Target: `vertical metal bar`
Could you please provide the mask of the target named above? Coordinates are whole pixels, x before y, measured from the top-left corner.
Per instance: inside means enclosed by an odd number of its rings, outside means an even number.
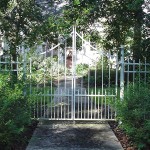
[[[39,110],[38,104],[39,106],[38,102],[40,97],[39,98],[39,94],[36,94],[36,108],[37,114],[36,118],[39,118],[39,111],[38,108]],[[37,86],[37,92],[38,90],[38,84]]]
[[[46,108],[45,110],[46,106],[45,100],[46,98],[45,99],[46,91],[46,76],[45,78],[46,72],[46,62],[47,64],[46,59],[46,54],[45,52],[44,59],[44,92],[43,90],[44,94],[44,101],[43,106],[44,104],[43,108],[44,106],[43,110],[44,108],[43,112],[44,110],[44,119],[45,117],[45,112]]]
[[[141,62],[139,58],[139,85],[141,81]]]
[[[135,60],[133,60],[133,85],[134,87],[135,75]]]
[[[101,80],[102,84],[102,94],[103,96],[103,91],[104,85],[103,87],[104,83],[103,81],[104,77],[103,79],[104,71],[104,54],[103,53],[105,52],[102,52],[102,63],[101,61],[102,69],[102,82]]]
[[[74,26],[75,28],[74,41],[75,39],[74,44],[74,105],[73,103],[74,107],[74,110],[73,108],[74,114],[73,118],[75,119],[75,111],[76,97],[76,65],[77,57],[76,44],[77,40],[76,42],[76,26]]]
[[[46,97],[47,106],[46,110],[47,108],[46,113],[46,117],[49,118],[50,118],[49,114],[50,116],[50,109],[49,111],[50,107],[50,101],[52,101],[48,98],[50,98],[49,95],[50,91],[49,93],[49,89],[47,89],[46,91],[47,99]]]
[[[100,111],[100,107],[99,109],[100,105],[100,96],[98,96],[98,119],[100,119],[99,113]],[[100,90],[98,90],[98,95],[100,95]]]
[[[33,99],[34,97],[33,102],[33,110],[34,120],[36,117],[36,97],[35,99],[36,95],[36,91],[35,90],[37,89],[34,89],[33,94],[34,92]]]
[[[70,106],[69,107],[70,103],[70,101],[69,103],[70,99],[69,88],[67,93],[68,95],[68,120],[69,118],[69,113],[71,113],[73,112],[70,112],[69,108]],[[72,91],[71,90],[71,92],[72,92]],[[71,95],[71,97],[72,97],[72,96]],[[72,103],[71,102],[71,104],[72,104]],[[71,114],[71,115],[72,115],[73,114]]]
[[[128,66],[127,77],[127,88],[129,88],[129,70],[130,72],[129,65],[129,57],[128,60],[128,64],[127,68]]]
[[[60,102],[60,90],[58,95],[59,99],[56,107],[57,113],[57,115],[56,119],[60,119],[59,114]]]
[[[61,98],[60,96],[61,100],[61,120],[62,118],[62,114],[63,110],[62,109],[62,105],[64,105],[64,104],[62,100],[63,96],[62,93],[63,93],[61,88]]]
[[[90,108],[89,104],[90,106],[90,96],[89,98],[90,90],[89,86],[90,84],[90,66],[88,69],[88,120],[89,118],[89,114]]]
[[[76,94],[75,96],[76,92],[75,94],[76,90],[76,26],[73,26],[73,40],[72,38],[73,45],[72,43],[73,47],[73,55],[72,59],[73,57],[72,61],[72,65],[73,79],[73,86],[72,91],[73,89],[72,95],[73,99],[72,100],[72,118],[74,121],[75,117],[75,100]]]
[[[122,101],[124,98],[124,47],[125,46],[121,45],[121,60],[120,64],[121,62],[120,76],[120,100]]]
[[[72,73],[72,83],[71,92],[72,96],[71,107],[71,117],[73,120],[73,110],[74,96],[74,56],[75,42],[75,28],[73,25],[72,39],[72,69],[71,67]]]
[[[116,60],[116,83],[115,81],[116,89],[116,94],[117,96],[118,83],[118,64],[119,66],[118,61],[118,55],[117,53]]]
[[[80,110],[80,106],[79,97],[79,88],[77,92],[78,96],[77,95],[78,99],[78,113],[77,118],[79,119]]]
[[[109,82],[108,86],[109,88],[107,92],[107,96],[108,95],[112,94],[110,92],[110,85],[111,71],[111,64],[110,63],[111,53],[109,49],[109,57],[110,55],[109,62]],[[106,113],[109,113],[108,108],[109,110],[109,104],[107,99],[106,98],[107,101],[105,105]],[[107,115],[109,114],[106,115],[107,119],[109,119]],[[105,92],[106,92],[106,91],[105,90]],[[108,96],[108,98],[109,98],[109,97]]]
[[[64,104],[64,117],[62,118],[66,119],[66,112],[67,100],[66,101],[67,94],[67,90],[65,88],[65,94],[66,94],[64,98],[65,99]]]
[[[81,120],[83,116],[83,114],[82,110],[83,106],[82,98],[80,98],[80,102],[81,114]]]
[[[50,63],[51,61],[50,75],[50,81],[51,79],[50,84],[50,91],[49,91],[51,103],[50,107],[52,108],[50,108],[51,112],[51,120],[53,117],[52,113],[53,115],[53,109],[52,102],[53,104],[53,99],[55,96],[56,95],[52,96],[53,93],[54,95],[53,90],[53,67],[52,69],[53,65],[52,64],[54,60],[53,59],[53,49],[51,52],[51,58]],[[52,46],[53,48],[53,43]]]
[[[66,89],[66,80],[67,70],[67,66],[66,62],[67,56],[66,57],[67,53],[66,51],[67,45],[66,41],[67,42],[66,40],[65,43],[65,91]]]
[[[84,120],[86,117],[86,102],[87,104],[86,98],[87,100],[86,94],[86,90],[85,88],[84,95]]]
[[[103,97],[104,93],[104,80],[103,82],[104,78],[103,75],[104,77],[104,52],[102,50],[102,59],[101,63],[102,69],[102,76],[101,74],[102,78],[101,81],[102,79],[101,83],[102,81],[102,91],[101,94],[102,92],[101,103],[101,120],[103,117],[103,103],[104,95]]]
[[[81,86],[80,84],[81,89],[81,93],[79,94],[84,95],[85,94],[85,90],[83,93],[83,74],[84,68],[83,67],[84,61],[83,63],[84,54],[86,53],[83,53],[83,47],[84,41],[83,40],[84,36],[82,31],[82,40],[81,38],[82,44],[82,59],[81,66],[82,64],[81,70],[82,68],[81,75],[82,73],[81,82]],[[83,117],[85,118],[85,109],[84,111],[85,107],[85,97],[81,96],[80,99],[83,109],[83,111],[84,115],[82,116],[82,111],[81,113],[81,117]],[[84,100],[84,101],[83,102],[83,100]],[[82,109],[81,108],[81,110],[82,110]]]
[[[83,40],[84,36],[82,31],[82,40],[81,38],[82,42],[82,63],[81,64],[84,64],[83,59],[84,52],[83,54],[84,46],[83,48],[84,45],[84,41]],[[82,66],[82,71],[81,84],[81,90],[83,87],[83,65]],[[81,94],[82,94],[82,93],[81,92]]]
[[[92,88],[91,95],[92,95],[91,98],[91,120],[93,117],[93,90]]]
[[[102,96],[100,97],[101,99],[100,98],[101,102],[101,109],[100,107],[101,111],[101,120],[103,117],[103,96],[102,91],[101,90],[101,94]]]
[[[53,116],[52,117],[53,110],[53,105],[52,107],[53,103],[52,98],[55,98],[53,97],[52,96],[52,89],[49,91],[48,89],[48,98],[50,94],[50,117],[52,120]]]
[[[32,58],[30,58],[29,61],[29,72],[30,78],[30,82],[29,85],[30,83],[29,88],[30,92],[29,90],[30,98],[31,100],[32,96]],[[30,107],[30,115],[31,113],[31,105]]]
[[[108,101],[108,108],[107,112],[108,110],[107,119],[110,119],[109,112],[110,114],[110,105]],[[110,98],[110,97],[109,96],[109,98]]]
[[[147,76],[145,75],[147,75],[146,71],[147,73],[147,66],[146,57],[145,59],[145,69],[144,78],[144,82],[146,86]]]
[[[43,98],[42,100],[43,96],[41,95],[40,94],[41,105],[40,103],[41,107],[41,112],[40,117],[44,116],[43,115]]]
[[[55,119],[56,117],[56,113],[57,115],[56,110],[56,102],[54,100],[54,105],[53,108],[54,106],[53,111],[54,111],[53,114],[54,114],[53,118]],[[54,98],[55,100],[55,96],[59,97],[58,96],[57,94],[59,93],[56,94],[55,92]],[[56,90],[58,90],[57,88]]]
[[[56,109],[57,109],[57,120],[61,119],[60,118],[60,114],[59,116],[60,113],[60,109],[59,111],[60,107],[61,103],[60,105],[60,98],[61,100],[60,92],[59,94],[59,101],[58,101]]]
[[[19,73],[19,66],[18,68],[19,63],[18,56],[17,57],[17,63],[16,61],[17,65],[17,76]]]
[[[116,59],[116,80],[115,87],[116,85],[115,90],[115,96],[116,94],[115,98],[116,101],[118,96],[118,70],[119,66],[118,59],[118,54],[117,52]],[[116,110],[115,112],[115,117],[116,115]],[[116,104],[116,102],[115,100],[115,104]],[[111,114],[112,116],[112,111]],[[112,110],[112,109],[111,108],[111,110]],[[112,120],[112,117],[111,118]]]
[[[105,91],[105,116],[104,114],[106,120],[107,107],[106,105],[107,105],[106,99],[107,100],[106,98],[107,94],[106,93],[106,89]]]
[[[96,100],[97,96],[96,98],[97,93],[96,89],[97,91],[97,70],[96,61],[95,63],[95,89],[94,96],[95,94],[94,98],[95,102],[94,111],[94,119],[96,116]]]
[[[24,61],[23,62],[23,79],[26,84],[25,80],[26,82],[26,50],[27,49],[23,48],[24,55],[23,56]],[[26,86],[25,84],[24,91],[24,95],[26,95]],[[16,63],[15,61],[14,63]]]
[[[56,119],[60,119],[59,112],[60,114],[60,104],[61,92],[60,93],[61,89],[59,87],[58,94],[58,98],[56,106],[57,115]]]
[[[58,87],[57,85],[58,89],[58,94],[60,93],[60,89],[59,91],[60,87],[60,81],[59,83],[60,77],[59,73],[60,69],[59,61],[60,59],[60,46],[58,46],[58,51],[57,55],[58,55],[57,68],[57,81]]]
[[[73,111],[74,106],[73,108],[74,100],[74,82],[73,69],[73,64],[72,65],[72,82],[71,95],[71,102],[70,103],[71,107],[71,111],[70,109],[71,113],[71,117],[73,120],[73,115],[74,109]],[[73,63],[73,59],[72,62]]]
[[[109,63],[108,67],[109,65],[109,81],[108,86],[110,90],[110,68],[111,70],[110,65],[110,57],[108,61]],[[109,55],[111,56],[110,49],[109,51]]]

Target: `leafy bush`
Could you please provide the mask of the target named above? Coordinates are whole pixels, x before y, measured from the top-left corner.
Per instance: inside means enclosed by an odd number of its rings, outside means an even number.
[[[24,130],[24,127],[30,123],[30,113],[28,103],[24,95],[23,94],[23,86],[22,84],[18,84],[11,86],[10,81],[10,76],[8,75],[1,75],[0,73],[0,149],[13,149],[13,143],[15,143],[15,141],[20,141],[19,136]]]
[[[58,74],[60,75],[58,76],[64,75],[64,74],[66,70],[66,74],[69,74],[70,73],[68,69],[67,69],[63,63],[59,62],[59,65],[58,62],[58,56],[51,57],[47,57],[45,58],[34,55],[36,56],[30,58],[32,58],[32,64],[30,67],[30,63],[27,63],[28,65],[27,64],[27,69],[26,76],[27,74],[27,79],[34,84],[38,84],[37,83],[41,84],[45,82],[46,82],[47,85],[48,83],[48,82],[55,78],[57,78]],[[30,70],[33,73],[31,74],[30,75]],[[27,61],[29,62],[29,60]]]
[[[126,132],[133,141],[137,145],[139,149],[141,149],[145,150],[150,148],[150,89],[144,85],[140,84],[135,84],[134,86],[132,85],[129,86],[125,93],[124,100],[122,101],[118,101],[117,108],[118,113],[118,117],[122,122],[121,126],[125,129]]]
[[[78,64],[76,67],[76,72],[78,75],[82,75],[87,74],[89,67],[87,64]]]

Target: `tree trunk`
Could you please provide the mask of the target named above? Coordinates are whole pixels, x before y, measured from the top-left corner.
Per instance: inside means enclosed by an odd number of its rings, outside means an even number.
[[[142,44],[141,46],[142,38],[142,30],[143,18],[143,14],[142,9],[135,15],[136,19],[135,17],[134,31],[134,35],[133,39],[134,41],[132,49],[133,49],[133,57],[136,63],[137,61],[138,63],[139,59],[142,59]]]
[[[142,55],[140,54],[142,53],[141,42],[142,38],[141,37],[141,24],[137,23],[135,23],[134,30],[134,36],[133,51],[133,57],[136,62],[140,61],[138,60],[141,59]]]

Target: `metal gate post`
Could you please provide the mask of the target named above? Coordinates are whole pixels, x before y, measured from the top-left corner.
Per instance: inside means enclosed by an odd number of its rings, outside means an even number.
[[[73,28],[72,43],[72,76],[73,74],[72,83],[72,118],[74,121],[75,117],[75,95],[76,81],[76,27],[74,24]]]
[[[23,52],[23,80],[25,84],[24,87],[24,91],[23,92],[25,97],[27,93],[26,92],[26,87],[27,89],[26,84],[26,75],[27,71],[26,60],[27,62],[26,57],[26,50],[23,46],[22,48]],[[17,63],[18,63],[18,62],[17,61]]]
[[[120,75],[120,100],[122,101],[124,98],[124,47],[122,44],[120,48],[121,48],[121,59],[120,66],[121,64]]]

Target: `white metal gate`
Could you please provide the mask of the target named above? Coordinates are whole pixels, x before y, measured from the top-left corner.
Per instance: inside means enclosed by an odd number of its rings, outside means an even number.
[[[137,62],[130,56],[124,56],[124,47],[121,45],[121,58],[119,63],[118,60],[117,55],[111,55],[110,51],[103,51],[98,47],[93,45],[89,40],[85,40],[83,34],[79,34],[74,27],[70,37],[64,39],[60,36],[58,44],[54,45],[52,44],[49,48],[47,44],[46,50],[30,58],[26,54],[26,50],[22,45],[20,48],[20,56],[15,63],[10,54],[0,56],[0,73],[11,74],[16,71],[20,81],[22,79],[26,82],[23,92],[23,94],[30,97],[29,101],[31,108],[31,113],[32,117],[37,119],[56,120],[114,120],[116,116],[115,107],[116,101],[120,96],[120,100],[124,100],[124,91],[129,89],[130,84],[144,83],[144,86],[150,83],[149,82],[150,64],[146,60]],[[118,69],[120,73],[120,78],[118,78]],[[14,70],[13,64],[16,66]]]
[[[60,38],[59,43],[53,46],[40,54],[40,58],[30,58],[30,74],[29,76],[31,80],[30,85],[30,94],[33,101],[31,112],[34,118],[46,119],[51,120],[114,120],[116,115],[115,108],[115,103],[117,96],[118,74],[117,59],[117,55],[111,55],[109,51],[105,52],[101,50],[96,46],[92,45],[89,40],[85,40],[83,34],[78,34],[74,26],[71,35],[70,40]],[[35,77],[39,84],[33,82]],[[72,47],[71,45],[68,41],[72,41]]]

